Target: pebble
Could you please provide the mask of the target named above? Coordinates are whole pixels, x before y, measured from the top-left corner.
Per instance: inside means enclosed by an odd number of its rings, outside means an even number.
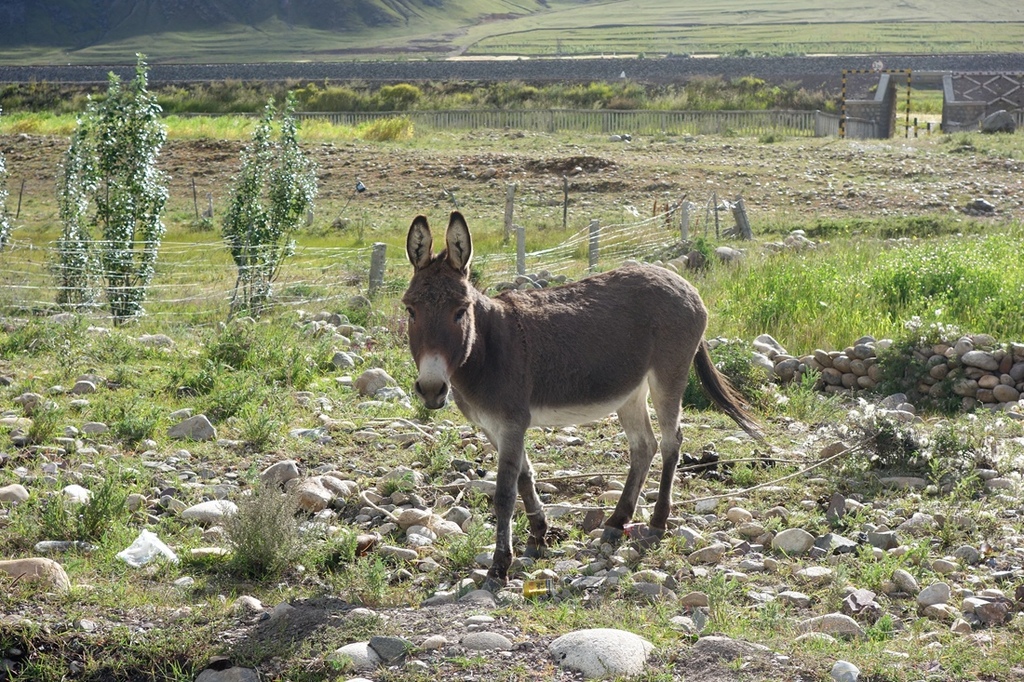
[[[781,531],[777,534],[772,542],[773,549],[791,556],[799,556],[805,554],[814,544],[815,539],[813,535],[803,529],[797,528],[792,528]]]

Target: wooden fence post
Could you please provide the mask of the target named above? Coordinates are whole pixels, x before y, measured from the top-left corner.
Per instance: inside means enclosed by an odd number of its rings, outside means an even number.
[[[569,185],[567,177],[564,173],[562,177],[563,191],[563,230],[567,230],[567,216],[569,196]]]
[[[737,195],[736,200],[733,206],[732,211],[741,240],[753,240],[752,230],[747,216],[744,201],[741,195]]]
[[[693,205],[689,201],[684,200],[681,205],[680,231],[681,241],[687,242],[689,238],[690,216],[690,210]]]
[[[715,233],[716,239],[720,239],[720,222],[718,210],[719,204],[717,196],[717,192],[714,192],[712,200],[713,202],[713,210],[715,225]]]
[[[516,234],[516,269],[517,275],[524,275],[526,271],[525,262],[525,257],[526,253],[525,246],[525,227],[518,225],[514,225],[514,229]]]
[[[514,228],[513,224],[514,198],[517,186],[516,183],[510,183],[506,185],[506,198],[504,218],[504,240],[508,241]]]
[[[193,198],[195,219],[198,223],[199,220],[199,215],[197,194],[197,190],[196,185],[195,176],[192,176],[191,183]]]
[[[383,286],[384,280],[387,244],[381,242],[373,243],[371,258],[369,280],[369,287],[368,292],[371,297]]]
[[[592,219],[589,225],[589,268],[592,272],[596,268],[599,258],[599,248],[600,226],[598,219]]]
[[[20,215],[20,211],[22,204],[22,200],[26,183],[26,181],[23,177],[20,184],[20,189],[18,198],[17,209],[15,215],[15,220],[19,219]]]

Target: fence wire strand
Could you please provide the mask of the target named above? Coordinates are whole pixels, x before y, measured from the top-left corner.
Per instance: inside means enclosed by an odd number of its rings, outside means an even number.
[[[213,322],[227,317],[238,274],[227,245],[221,242],[163,241],[159,246],[155,274],[149,286],[145,306],[147,316],[163,319]],[[365,294],[372,247],[322,247],[296,246],[294,253],[285,260],[274,286],[274,303],[282,307],[294,308],[314,304],[327,306],[348,300],[355,293]],[[54,273],[58,258],[57,242],[38,245],[23,239],[13,239],[0,254],[0,316],[46,315],[60,311],[56,303],[59,285]],[[656,215],[600,226],[599,239],[600,269],[609,269],[628,259],[649,260],[660,256],[667,246],[680,243],[679,227],[683,202],[677,202]],[[525,265],[527,274],[545,270],[552,275],[581,276],[587,274],[592,237],[589,225],[572,233],[553,246],[525,252]],[[487,285],[514,279],[518,272],[515,240],[496,252],[476,258],[476,266],[482,270]],[[394,274],[389,292],[398,294],[398,284],[407,278],[405,255],[392,252],[389,271]],[[97,269],[89,271],[89,287],[78,288],[101,291],[104,273],[96,260]],[[710,214],[695,210],[690,215],[692,232],[698,233],[702,217],[706,233]],[[102,300],[82,308],[102,317]]]

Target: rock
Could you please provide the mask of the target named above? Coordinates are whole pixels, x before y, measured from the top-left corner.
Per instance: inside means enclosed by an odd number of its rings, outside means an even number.
[[[101,435],[110,431],[109,427],[107,424],[100,422],[87,422],[82,425],[81,432],[86,435]]]
[[[772,548],[791,556],[799,556],[805,554],[814,545],[815,537],[808,532],[799,528],[791,528],[779,532],[772,541]]]
[[[876,532],[867,532],[867,539],[869,544],[873,547],[886,551],[899,546],[899,542],[897,534],[893,531]]]
[[[747,658],[760,654],[767,654],[770,650],[765,646],[741,640],[733,639],[728,637],[712,635],[700,638],[694,645],[693,649],[695,653],[699,653],[705,659],[716,659],[729,662]]]
[[[951,591],[949,585],[943,582],[939,582],[928,586],[919,592],[917,596],[917,603],[922,607],[931,606],[937,604],[947,604],[951,595]]]
[[[560,667],[572,669],[582,673],[586,679],[598,679],[636,676],[643,672],[647,659],[654,647],[652,643],[641,637],[629,632],[613,629],[594,629],[571,632],[556,639],[549,645],[549,652]]]
[[[170,348],[174,347],[175,343],[169,336],[162,334],[154,334],[152,335],[141,335],[137,340],[140,344],[148,347],[159,348]]]
[[[737,525],[740,525],[744,523],[750,522],[753,518],[752,514],[747,510],[737,507],[733,507],[726,511],[726,518],[731,522]]]
[[[5,573],[15,579],[38,581],[61,593],[65,593],[69,591],[71,584],[68,576],[61,564],[51,559],[45,558],[26,558],[4,561],[0,561],[0,572]]]
[[[330,663],[337,663],[344,664],[347,670],[364,671],[372,670],[381,665],[381,659],[373,649],[369,646],[369,642],[356,642],[339,648],[327,656],[325,660]]]
[[[23,486],[19,484],[13,484],[0,487],[0,503],[11,503],[15,504],[27,501],[29,498],[29,491]]]
[[[198,675],[194,682],[261,682],[261,677],[257,671],[253,669],[234,666],[226,669],[220,670],[212,668],[208,668]]]
[[[391,665],[402,661],[406,656],[414,647],[412,642],[402,637],[386,636],[374,636],[370,638],[369,646],[379,657],[384,665]]]
[[[68,503],[82,505],[87,504],[92,496],[92,492],[82,486],[76,484],[72,484],[62,488],[62,493]]]
[[[461,641],[462,646],[471,651],[508,651],[514,649],[514,644],[506,637],[500,633],[484,631],[468,633]]]
[[[185,439],[199,441],[207,441],[216,439],[217,435],[216,430],[205,415],[200,414],[189,418],[171,427],[168,432],[168,437],[177,440],[181,440]]]
[[[984,117],[980,123],[980,131],[987,134],[1002,133],[1011,133],[1015,132],[1016,124],[1014,116],[1004,109],[994,112]]]
[[[795,576],[805,582],[819,586],[823,585],[831,581],[833,572],[831,568],[820,566],[809,566],[796,572]]]
[[[892,579],[896,586],[903,592],[914,595],[918,594],[920,590],[919,586],[916,580],[910,573],[903,569],[896,569],[893,573]]]
[[[875,601],[876,593],[866,589],[856,589],[844,598],[842,604],[842,610],[844,614],[852,616],[858,614]]]
[[[97,388],[96,384],[91,381],[81,380],[75,383],[71,390],[72,395],[88,395],[96,392]]]
[[[225,500],[213,500],[194,505],[183,510],[180,515],[182,519],[193,521],[206,525],[215,525],[223,522],[226,517],[237,513],[238,509],[236,503]]]
[[[690,554],[686,559],[692,564],[713,564],[718,563],[731,548],[730,546],[724,543],[716,543],[695,551]]]
[[[805,608],[809,606],[811,601],[809,596],[796,591],[787,590],[777,594],[777,599],[782,603],[793,606],[797,608]]]
[[[720,246],[715,249],[715,255],[724,263],[736,263],[741,261],[744,257],[744,253],[740,250],[725,246]]]
[[[953,556],[957,559],[969,565],[976,565],[981,562],[982,556],[979,550],[969,545],[965,545],[958,548],[953,552]]]
[[[360,395],[371,397],[376,395],[378,391],[388,386],[394,386],[398,384],[386,371],[380,368],[372,368],[362,373],[356,380],[355,387]]]
[[[975,349],[964,354],[960,359],[961,363],[969,367],[976,367],[988,371],[995,371],[999,369],[999,362],[992,353]]]
[[[974,613],[987,626],[1000,625],[1007,621],[1010,615],[1010,610],[1007,603],[1002,601],[988,602],[975,606]]]
[[[857,682],[860,671],[854,664],[839,659],[833,666],[829,674],[835,682]]]
[[[709,598],[705,593],[695,591],[688,593],[679,599],[679,603],[686,608],[709,607]]]
[[[322,511],[328,507],[335,498],[335,493],[325,485],[323,476],[314,476],[303,481],[298,485],[294,492],[299,509],[312,514]]]
[[[268,466],[260,475],[260,480],[264,486],[273,487],[281,487],[288,481],[299,477],[300,474],[298,464],[295,460],[284,460]]]
[[[803,633],[812,632],[817,632],[844,637],[862,637],[864,632],[860,625],[850,617],[839,613],[832,613],[807,619],[796,624],[798,631]]]
[[[753,340],[752,345],[754,349],[766,355],[771,359],[778,355],[787,355],[786,349],[773,337],[769,334],[761,334]]]

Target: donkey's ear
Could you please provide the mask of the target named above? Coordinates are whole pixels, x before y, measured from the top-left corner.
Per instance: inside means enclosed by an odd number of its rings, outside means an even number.
[[[472,256],[472,241],[469,229],[464,218],[460,212],[454,211],[451,215],[449,224],[446,233],[447,258],[450,265],[458,271],[467,272]]]
[[[419,215],[413,220],[407,238],[407,255],[412,265],[417,269],[424,267],[430,263],[432,256],[432,237],[426,216]]]

